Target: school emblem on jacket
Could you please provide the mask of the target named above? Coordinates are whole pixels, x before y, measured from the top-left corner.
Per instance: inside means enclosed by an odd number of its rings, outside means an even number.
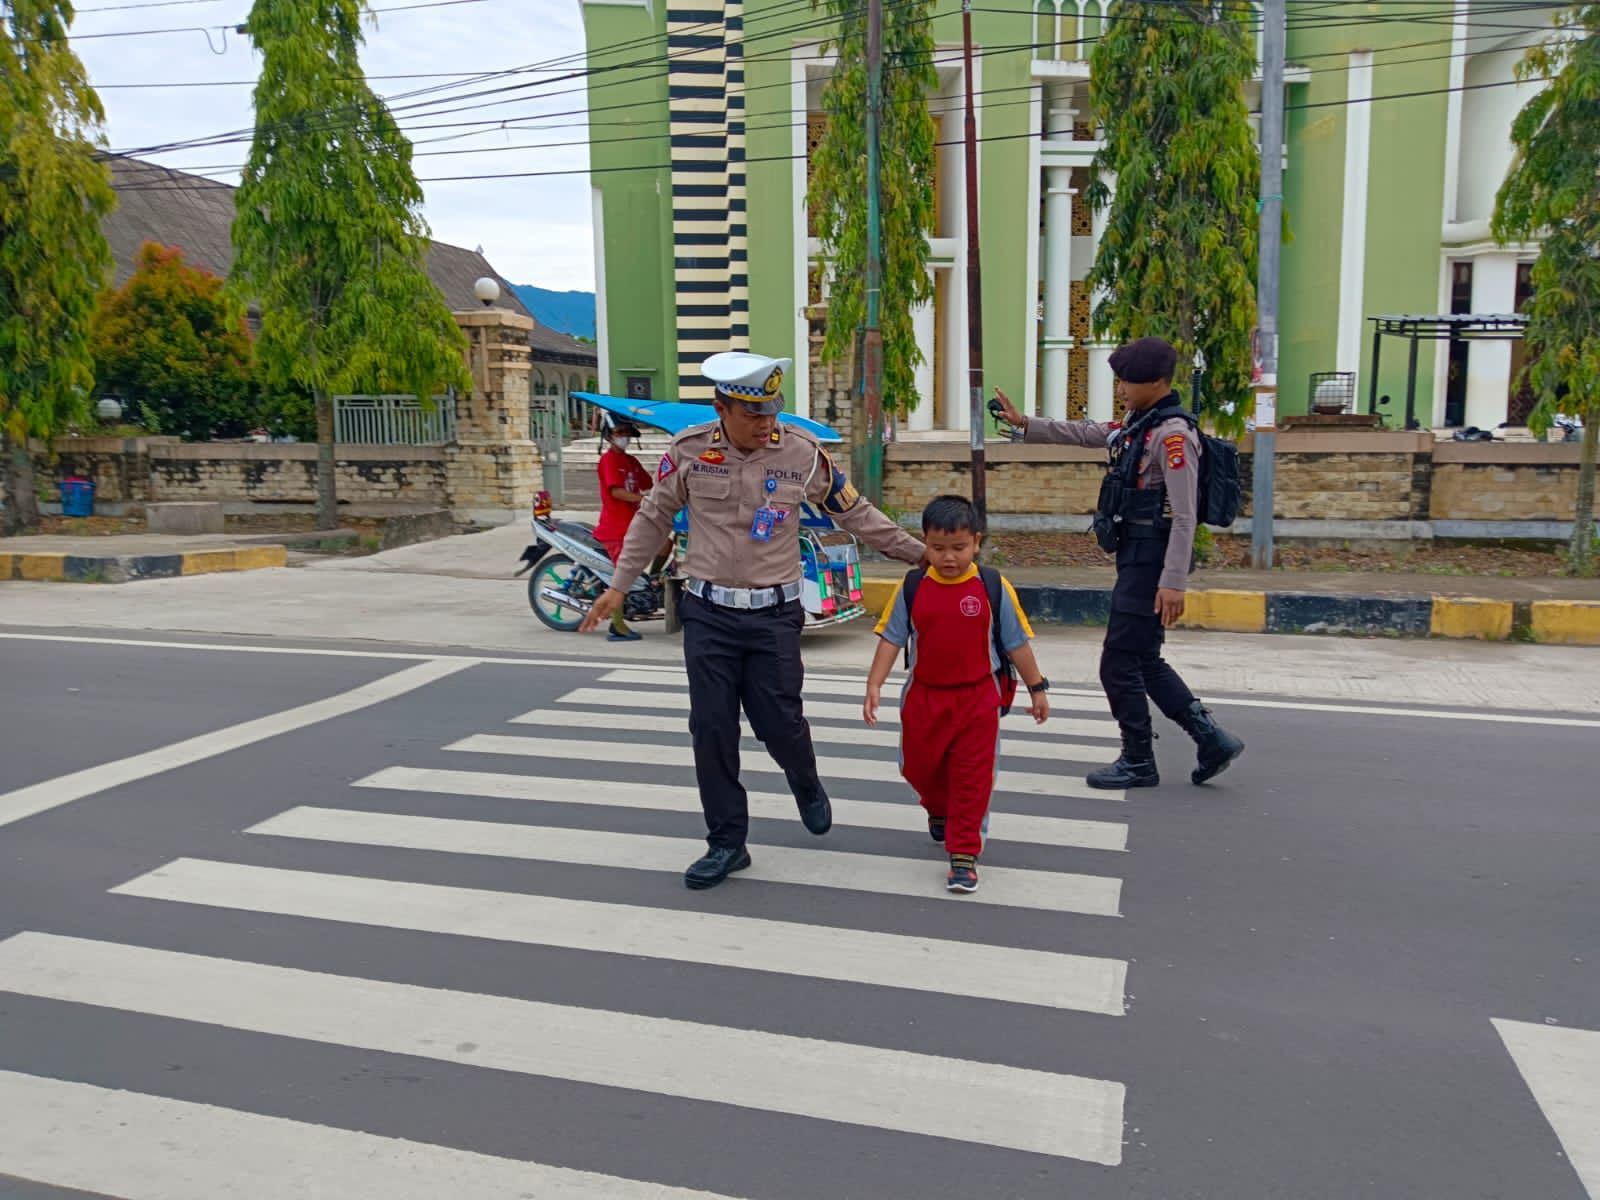
[[[969,595],[962,598],[959,604],[961,614],[968,617],[979,617],[982,613],[982,605],[977,596]]]

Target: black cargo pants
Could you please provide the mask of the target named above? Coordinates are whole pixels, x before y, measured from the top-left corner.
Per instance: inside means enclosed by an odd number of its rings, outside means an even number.
[[[1152,735],[1149,699],[1166,715],[1180,725],[1195,697],[1180,676],[1160,655],[1166,634],[1154,606],[1168,543],[1168,532],[1148,526],[1126,527],[1117,552],[1117,576],[1100,664],[1100,678],[1111,709],[1125,739],[1148,744]]]

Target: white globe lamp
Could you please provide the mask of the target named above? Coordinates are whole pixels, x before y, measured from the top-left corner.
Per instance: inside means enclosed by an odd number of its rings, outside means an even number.
[[[477,299],[487,307],[493,305],[500,295],[500,287],[494,279],[487,277],[481,277],[474,283],[474,293]]]

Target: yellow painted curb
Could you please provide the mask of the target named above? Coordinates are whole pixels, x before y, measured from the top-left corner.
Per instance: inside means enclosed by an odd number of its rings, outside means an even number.
[[[239,569],[236,560],[237,552],[233,549],[218,549],[182,553],[181,574],[185,576],[232,571]]]
[[[1600,602],[1574,601],[1539,601],[1532,604],[1532,629],[1535,642],[1562,644],[1600,645]]]
[[[902,580],[898,579],[864,579],[862,583],[862,604],[875,621],[889,603]]]
[[[1433,636],[1453,638],[1474,638],[1488,640],[1503,640],[1509,637],[1513,628],[1514,606],[1512,602],[1477,598],[1435,596],[1432,601],[1430,631]]]
[[[264,545],[255,547],[239,548],[233,551],[234,561],[232,569],[240,571],[258,569],[283,567],[287,565],[287,548],[282,545]]]
[[[1229,590],[1188,591],[1185,600],[1185,611],[1180,623],[1183,627],[1231,632],[1260,633],[1266,629],[1267,600],[1264,592]]]
[[[16,556],[10,553],[0,553],[0,581],[10,580],[13,575],[14,561]]]
[[[37,581],[59,581],[64,578],[66,554],[62,553],[26,553],[14,556],[16,564],[16,577],[24,580]]]

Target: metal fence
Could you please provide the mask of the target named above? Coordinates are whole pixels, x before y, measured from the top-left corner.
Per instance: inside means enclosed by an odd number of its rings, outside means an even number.
[[[377,445],[438,445],[453,441],[455,436],[455,408],[453,394],[434,397],[432,410],[425,408],[417,397],[408,395],[361,395],[339,396],[334,398],[335,438],[337,443]]]

